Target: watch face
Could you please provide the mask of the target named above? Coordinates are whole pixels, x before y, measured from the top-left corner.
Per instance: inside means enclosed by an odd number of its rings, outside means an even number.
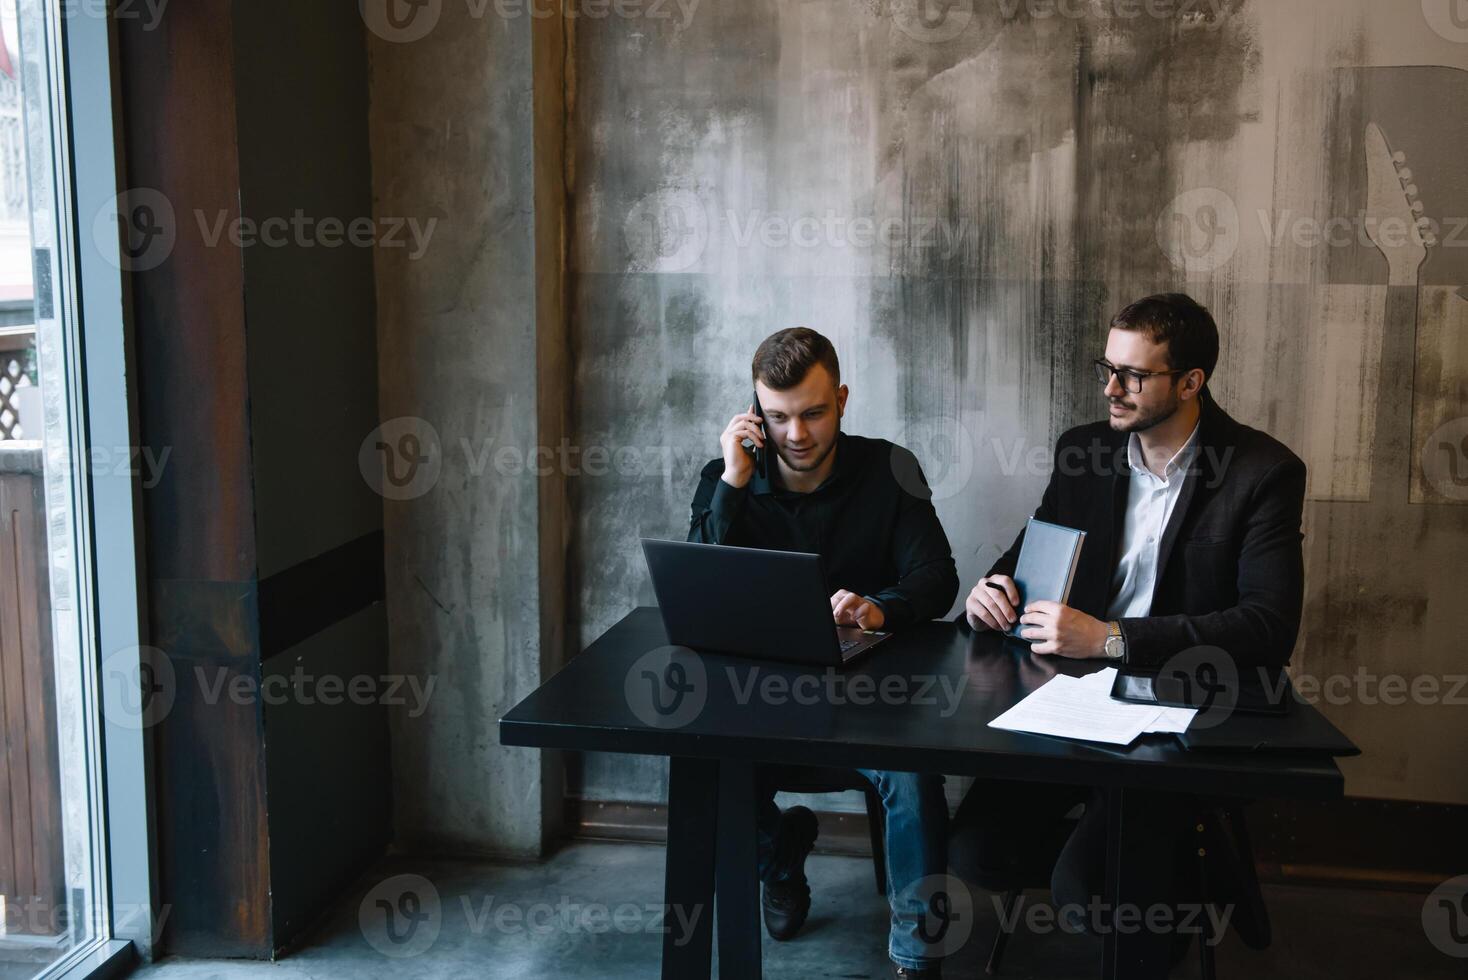
[[[1123,641],[1121,637],[1112,636],[1107,638],[1105,645],[1105,652],[1108,657],[1114,659],[1120,659],[1124,653]]]

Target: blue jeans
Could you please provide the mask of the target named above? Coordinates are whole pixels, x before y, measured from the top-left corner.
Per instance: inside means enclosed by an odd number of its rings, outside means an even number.
[[[948,815],[942,775],[858,769],[873,785],[884,803],[885,816],[885,854],[891,919],[888,956],[898,965],[919,970],[940,961],[922,937],[922,923],[930,911],[915,887],[925,877],[945,874]],[[771,793],[761,799],[757,823],[760,880],[781,880],[788,877],[789,869],[770,867],[780,813]]]

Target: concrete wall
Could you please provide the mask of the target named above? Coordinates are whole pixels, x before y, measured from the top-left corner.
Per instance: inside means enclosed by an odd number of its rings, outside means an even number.
[[[426,3],[398,22],[375,0],[362,6],[369,28],[374,213],[437,222],[427,253],[376,251],[382,442],[397,461],[398,477],[383,480],[392,669],[437,678],[430,712],[393,721],[396,827],[401,847],[533,853],[556,810],[557,762],[497,743],[493,721],[559,663],[561,625],[574,652],[651,594],[635,539],[683,534],[698,467],[715,453],[720,424],[745,403],[749,354],[771,330],[803,322],[835,338],[852,391],[846,428],[907,443],[924,463],[966,583],[986,569],[1036,502],[1055,435],[1103,409],[1088,368],[1116,308],[1145,293],[1182,287],[1212,307],[1225,335],[1215,391],[1227,410],[1288,442],[1310,464],[1305,632],[1294,661],[1300,680],[1342,678],[1325,708],[1367,751],[1345,766],[1353,795],[1468,803],[1468,777],[1441,746],[1462,744],[1468,716],[1446,703],[1468,614],[1457,597],[1468,518],[1460,472],[1468,406],[1465,130],[1468,36],[1442,4],[1369,0],[1005,0],[932,9],[913,0],[760,0],[568,5],[575,18],[540,20],[520,4]],[[654,760],[589,756],[573,765],[571,790],[596,799],[659,800],[664,768]],[[1426,250],[1373,243],[1367,226],[1413,214],[1395,165],[1441,231]],[[1438,678],[1438,695],[1382,704],[1387,675]],[[557,455],[548,475],[524,465],[537,445]],[[1369,193],[1384,171],[1397,197]]]
[[[1323,707],[1367,752],[1345,765],[1351,794],[1468,803],[1468,775],[1448,750],[1468,737],[1468,715],[1445,703],[1382,704],[1373,677],[1458,674],[1468,613],[1460,597],[1468,495],[1447,465],[1462,460],[1467,423],[1468,217],[1468,32],[1447,17],[1448,4],[1226,0],[1198,3],[1064,2],[953,3],[946,15],[924,20],[915,1],[698,3],[576,23],[571,251],[574,443],[612,453],[613,465],[571,480],[576,519],[572,558],[576,644],[585,645],[635,604],[652,601],[636,538],[683,535],[698,466],[716,453],[721,423],[746,404],[748,360],[757,341],[776,328],[805,323],[835,339],[852,392],[846,428],[905,441],[926,466],[966,584],[984,571],[1038,500],[1049,445],[1063,428],[1101,415],[1102,399],[1086,365],[1103,348],[1106,319],[1127,300],[1182,287],[1213,308],[1224,335],[1215,391],[1227,410],[1289,443],[1308,463],[1306,627],[1295,658],[1297,674],[1349,679]],[[1443,239],[1425,252],[1373,245],[1363,225],[1412,212],[1401,190],[1383,205],[1368,196],[1369,123],[1381,128]],[[664,768],[651,759],[587,756],[578,789],[591,798],[657,800]],[[1416,395],[1378,401],[1378,380],[1403,377],[1382,355],[1402,333]],[[1333,218],[1336,246],[1311,241],[1312,224]]]
[[[541,850],[543,830],[553,833],[560,807],[559,759],[548,753],[499,746],[496,719],[538,685],[556,661],[563,611],[558,603],[563,523],[558,477],[539,478],[521,463],[539,441],[557,442],[565,387],[542,391],[540,365],[560,364],[564,351],[556,292],[562,193],[559,167],[562,71],[561,23],[497,16],[492,6],[447,3],[418,7],[406,30],[370,1],[362,6],[369,31],[371,153],[376,217],[433,223],[432,239],[422,251],[378,248],[376,263],[381,426],[363,439],[364,473],[375,467],[373,444],[386,445],[385,468],[373,477],[384,497],[391,670],[435,681],[430,711],[394,713],[392,735],[396,840],[404,850],[533,855]],[[552,99],[538,97],[532,68],[543,60]],[[537,155],[538,126],[553,130]]]

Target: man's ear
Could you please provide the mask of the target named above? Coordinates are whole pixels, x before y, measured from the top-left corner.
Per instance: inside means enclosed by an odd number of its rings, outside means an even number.
[[[848,385],[842,384],[837,388],[838,412],[838,418],[844,417],[844,410],[849,393]]]
[[[1206,380],[1203,371],[1198,368],[1190,370],[1182,376],[1183,383],[1180,395],[1185,400],[1198,397]]]

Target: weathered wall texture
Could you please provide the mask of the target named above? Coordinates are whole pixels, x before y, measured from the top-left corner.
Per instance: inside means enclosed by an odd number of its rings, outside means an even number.
[[[1367,752],[1346,766],[1351,794],[1468,803],[1468,776],[1452,751],[1468,738],[1464,708],[1382,690],[1377,678],[1460,675],[1468,605],[1461,600],[1468,526],[1468,152],[1468,29],[1417,1],[1131,3],[1127,0],[964,2],[925,20],[909,0],[748,0],[666,7],[671,14],[577,22],[571,301],[575,433],[583,464],[573,480],[575,642],[585,645],[635,604],[651,602],[637,537],[683,535],[699,464],[715,454],[721,425],[746,404],[749,358],[757,341],[778,327],[809,324],[835,339],[852,393],[846,428],[906,441],[926,466],[966,584],[985,570],[1039,499],[1050,444],[1063,428],[1101,415],[1102,399],[1086,365],[1103,348],[1106,319],[1131,298],[1182,287],[1213,308],[1225,340],[1214,389],[1229,412],[1280,437],[1309,463],[1307,608],[1296,673],[1337,680],[1325,709]],[[580,782],[587,797],[657,800],[663,771],[654,760],[588,756]],[[1389,217],[1412,221],[1414,200],[1441,226],[1436,244],[1373,240]]]
[[[383,21],[381,3],[370,18],[371,133],[375,216],[435,223],[425,249],[378,248],[376,268],[382,427],[364,438],[364,474],[382,462],[380,489],[384,497],[389,634],[392,671],[436,683],[427,711],[396,710],[392,723],[396,845],[405,849],[535,854],[556,810],[543,812],[543,771],[555,761],[534,750],[502,748],[494,728],[498,718],[542,681],[539,515],[541,488],[534,473],[495,462],[498,450],[533,446],[539,439],[531,21],[480,15],[461,3],[412,10],[406,27]]]

